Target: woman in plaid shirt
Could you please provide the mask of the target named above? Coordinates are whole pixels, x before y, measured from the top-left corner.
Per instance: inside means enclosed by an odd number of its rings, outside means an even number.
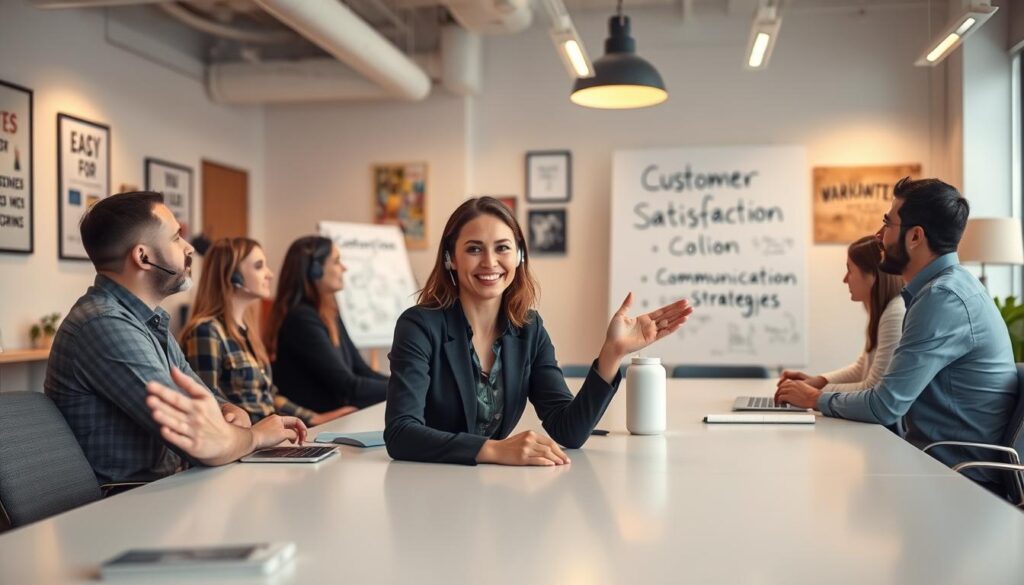
[[[218,240],[204,255],[203,268],[191,316],[181,335],[181,344],[189,363],[205,384],[248,412],[254,422],[274,413],[296,416],[310,426],[318,425],[356,410],[351,407],[342,407],[329,412],[319,413],[294,403],[278,392],[272,381],[270,363],[258,329],[258,312],[260,301],[270,297],[273,276],[260,245],[254,240],[245,237]]]

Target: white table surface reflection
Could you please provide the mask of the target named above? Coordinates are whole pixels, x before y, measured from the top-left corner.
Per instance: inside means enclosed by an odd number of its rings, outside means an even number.
[[[237,464],[215,469],[198,469],[0,536],[0,584],[93,583],[99,562],[131,547],[288,540],[298,543],[298,560],[266,583],[744,583],[767,584],[822,583],[1024,583],[1024,515],[879,427],[819,417],[816,426],[707,426],[700,421],[704,414],[727,411],[735,395],[768,394],[775,384],[762,380],[669,380],[669,431],[662,436],[633,437],[625,431],[625,396],[617,396],[600,426],[612,434],[592,437],[584,449],[570,452],[573,464],[558,468],[467,467],[390,461],[383,448],[365,450],[343,447],[341,456],[316,465]],[[324,426],[317,430],[362,431],[383,428],[383,405]],[[530,408],[520,427],[541,428]]]

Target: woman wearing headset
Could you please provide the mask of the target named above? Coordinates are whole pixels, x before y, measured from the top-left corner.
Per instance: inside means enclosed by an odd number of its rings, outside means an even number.
[[[627,315],[633,297],[631,292],[610,321],[600,352],[575,399],[568,390],[542,319],[533,309],[538,288],[530,272],[522,229],[507,207],[492,197],[471,198],[456,209],[446,224],[432,273],[419,296],[418,305],[406,311],[398,321],[390,355],[392,376],[389,384],[385,420],[385,439],[389,454],[396,459],[467,464],[492,463],[511,465],[560,465],[570,462],[558,444],[577,449],[585,442],[611,400],[620,381],[619,365],[623,358],[678,330],[693,309],[683,300],[635,318]],[[530,400],[551,439],[529,431],[509,437]]]
[[[344,288],[343,275],[346,269],[341,261],[339,250],[329,238],[307,235],[293,242],[286,255],[282,268],[276,296],[271,312],[265,339],[270,353],[273,357],[277,384],[283,394],[304,407],[319,411],[328,411],[343,407],[363,408],[384,401],[389,378],[372,370],[365,362],[352,342],[340,317],[334,294]]]
[[[274,276],[269,268],[263,251],[257,241],[246,238],[221,239],[205,252],[202,272],[191,316],[181,335],[181,342],[190,365],[208,387],[247,411],[254,422],[274,413],[296,416],[311,426],[324,423],[354,410],[350,408],[321,412],[301,407],[279,394],[273,383],[269,359],[259,334],[256,314],[261,300],[270,297],[270,284]]]

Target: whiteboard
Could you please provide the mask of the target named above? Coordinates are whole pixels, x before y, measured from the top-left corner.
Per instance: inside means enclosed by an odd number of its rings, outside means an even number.
[[[807,255],[810,191],[804,148],[792,146],[627,150],[614,152],[611,207],[610,312],[614,312],[631,289],[635,296],[632,314],[640,314],[685,297],[696,309],[688,322],[674,335],[662,340],[649,351],[667,364],[715,364],[795,366],[807,364]]]
[[[406,252],[404,235],[397,226],[333,222],[320,222],[317,227],[320,234],[333,240],[339,248],[342,261],[347,269],[344,275],[345,286],[336,296],[347,329],[357,348],[390,348],[395,326],[401,313],[414,304],[417,288]]]

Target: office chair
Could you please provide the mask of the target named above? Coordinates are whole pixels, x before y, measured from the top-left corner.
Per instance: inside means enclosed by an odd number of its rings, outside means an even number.
[[[1020,454],[1024,448],[1024,364],[1016,363],[1017,373],[1018,400],[1013,414],[1008,424],[1003,443],[999,445],[954,441],[941,441],[930,444],[922,449],[926,452],[935,447],[947,445],[973,447],[991,450],[997,458],[1002,454],[1001,460],[985,461],[967,461],[954,465],[952,469],[958,472],[974,468],[983,468],[1009,471],[1008,480],[1004,482],[1009,500],[1020,508],[1024,508],[1024,466],[1021,461]]]
[[[95,475],[71,430],[59,410],[47,396],[39,392],[14,392],[0,394],[0,526],[18,527],[100,499],[102,494]]]
[[[771,377],[767,368],[763,366],[693,365],[679,365],[672,369],[672,378],[734,378],[767,379]]]

